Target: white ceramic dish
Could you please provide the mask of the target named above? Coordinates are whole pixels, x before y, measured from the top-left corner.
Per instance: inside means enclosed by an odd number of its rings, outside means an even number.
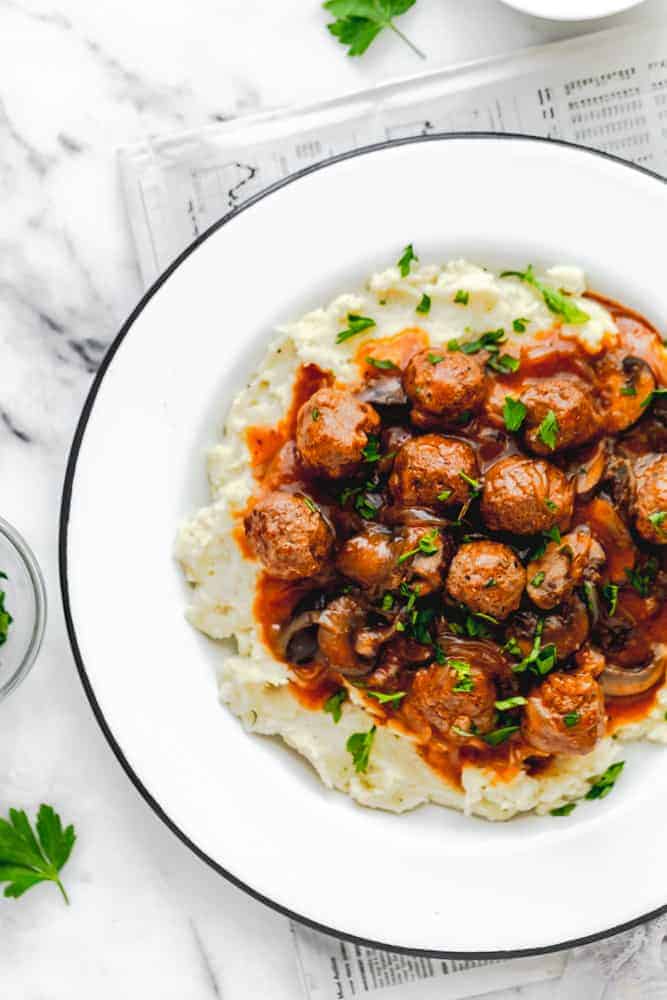
[[[644,0],[503,0],[507,5],[522,12],[547,19],[556,20],[587,20],[609,16],[625,11],[640,4]]]
[[[107,356],[86,404],[74,443],[65,487],[61,529],[61,575],[70,635],[84,684],[105,734],[134,783],[174,832],[213,867],[269,903],[321,928],[388,946],[439,953],[527,953],[600,936],[667,907],[667,860],[662,833],[667,821],[667,750],[651,746],[628,749],[624,778],[609,798],[580,808],[570,818],[526,818],[495,825],[430,806],[399,817],[365,809],[323,787],[305,763],[279,744],[243,732],[237,720],[217,702],[214,667],[221,650],[185,624],[185,586],[171,555],[177,523],[207,499],[203,457],[229,401],[264,348],[276,323],[302,313],[392,260],[410,240],[424,259],[468,258],[512,268],[545,262],[576,262],[586,267],[593,284],[660,321],[667,311],[662,234],[667,223],[667,189],[659,178],[596,153],[533,138],[478,136],[435,137],[361,151],[305,173],[257,198],[201,239],[147,295],[127,323]]]

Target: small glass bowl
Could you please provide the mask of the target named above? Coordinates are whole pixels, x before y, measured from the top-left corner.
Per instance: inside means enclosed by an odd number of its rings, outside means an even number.
[[[24,539],[9,523],[0,517],[0,571],[6,574],[7,579],[0,578],[0,590],[5,592],[5,610],[11,614],[13,621],[9,627],[7,640],[0,648],[0,701],[10,694],[27,675],[33,664],[41,646],[46,622],[46,595],[43,577],[35,557]]]

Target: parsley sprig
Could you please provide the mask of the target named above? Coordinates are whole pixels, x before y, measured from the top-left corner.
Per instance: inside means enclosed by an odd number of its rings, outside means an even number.
[[[512,668],[515,673],[521,673],[529,671],[542,677],[555,667],[557,660],[557,650],[555,644],[552,643],[542,646],[542,635],[544,628],[544,620],[540,619],[537,624],[534,637],[533,645],[529,653],[518,664],[513,664]]]
[[[332,694],[324,703],[323,710],[326,713],[331,714],[333,721],[337,724],[340,720],[342,716],[342,705],[347,699],[347,692],[345,688],[341,688]]]
[[[376,322],[372,318],[350,313],[347,317],[348,327],[337,334],[336,343],[339,344],[344,342],[354,336],[366,330],[376,326]]]
[[[535,275],[532,265],[530,265],[525,272],[515,271],[506,271],[501,273],[501,277],[515,277],[535,287],[541,294],[547,306],[551,312],[562,316],[566,323],[576,325],[582,325],[590,319],[590,315],[584,311],[570,298],[561,292],[540,282]]]
[[[60,818],[51,806],[42,804],[39,809],[34,831],[24,810],[9,809],[9,820],[0,819],[0,881],[9,883],[4,890],[4,897],[18,898],[35,885],[47,881],[55,882],[68,905],[69,899],[60,878],[59,873],[69,858],[76,839],[74,828],[72,824],[63,830]]]
[[[393,31],[419,58],[425,58],[425,54],[396,27],[393,18],[405,14],[417,0],[327,0],[322,6],[337,19],[327,25],[328,29],[340,43],[348,47],[348,56],[359,56],[364,53],[382,30],[387,28]]]
[[[417,547],[405,552],[399,556],[397,561],[399,565],[418,554],[422,554],[429,556],[436,554],[438,549],[439,530],[435,528],[424,534],[419,540]]]
[[[370,755],[376,731],[375,725],[367,732],[361,732],[352,734],[348,739],[346,743],[346,749],[351,754],[356,773],[365,773],[368,768]]]

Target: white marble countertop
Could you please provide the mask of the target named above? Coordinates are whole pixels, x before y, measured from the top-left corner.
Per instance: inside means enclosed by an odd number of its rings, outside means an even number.
[[[351,61],[325,31],[325,18],[317,0],[211,0],[166,4],[152,0],[0,0],[0,175],[3,207],[0,234],[0,338],[3,346],[0,409],[1,513],[28,537],[44,568],[51,605],[45,645],[32,675],[0,708],[0,814],[17,805],[34,812],[40,801],[52,802],[77,828],[79,840],[65,873],[73,905],[69,906],[49,886],[36,888],[18,902],[0,900],[0,994],[20,1000],[59,1000],[66,997],[158,997],[162,1000],[263,997],[279,1000],[301,996],[287,920],[232,887],[202,864],[163,826],[127,780],[95,722],[74,667],[64,628],[57,578],[57,519],[66,457],[75,422],[96,365],[142,290],[118,186],[115,149],[151,133],[178,130],[267,106],[315,100],[383,80],[596,29],[600,22],[554,24],[517,14],[494,0],[420,0],[403,23],[428,52],[427,63],[421,63],[393,37],[381,38],[362,60]],[[608,26],[663,12],[664,0],[648,0],[640,9],[608,20]],[[521,992],[522,997],[548,996],[553,986]]]

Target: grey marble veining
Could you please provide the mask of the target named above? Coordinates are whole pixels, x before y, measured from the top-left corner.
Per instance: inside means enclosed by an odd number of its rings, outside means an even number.
[[[0,0],[0,426],[1,512],[27,536],[44,568],[51,605],[44,650],[29,680],[0,708],[0,813],[15,804],[33,812],[41,801],[52,802],[77,828],[79,841],[64,874],[73,904],[68,909],[50,886],[38,887],[18,902],[0,900],[0,996],[25,1000],[59,1000],[66,997],[157,997],[163,1000],[263,997],[279,1000],[300,996],[287,921],[230,886],[193,857],[154,816],[124,775],[93,718],[76,674],[66,638],[57,582],[57,519],[67,451],[85,395],[107,347],[142,291],[122,204],[116,165],[116,149],[146,136],[200,125],[261,107],[314,100],[401,75],[569,35],[584,28],[532,20],[489,0],[419,0],[411,15],[411,33],[429,52],[424,65],[393,38],[381,39],[362,61],[349,61],[327,33],[317,0],[198,0],[197,4],[166,4],[151,0]],[[620,23],[663,11],[663,0],[650,0],[643,9],[612,21]],[[547,984],[520,994],[532,998],[554,995]],[[577,999],[576,979],[568,996]]]

